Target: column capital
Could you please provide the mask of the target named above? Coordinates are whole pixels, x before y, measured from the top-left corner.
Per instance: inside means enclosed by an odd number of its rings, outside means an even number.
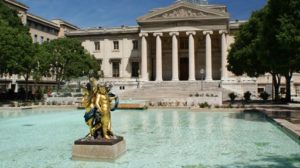
[[[219,30],[219,34],[227,34],[229,32],[226,30]]]
[[[186,35],[196,35],[196,32],[194,31],[190,31],[186,32]]]
[[[140,32],[139,37],[148,37],[148,33],[141,33]]]
[[[174,35],[177,36],[179,35],[179,32],[170,32],[169,35],[172,36]]]
[[[203,31],[203,35],[208,35],[206,34],[212,35],[213,33],[213,31]]]
[[[163,33],[153,33],[154,36],[163,36]]]

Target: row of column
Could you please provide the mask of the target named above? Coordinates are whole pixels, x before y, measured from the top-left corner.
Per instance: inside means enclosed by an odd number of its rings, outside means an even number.
[[[212,81],[212,47],[211,36],[213,33],[213,31],[203,31],[203,35],[205,35],[206,45],[206,55],[205,78],[206,81]],[[172,81],[179,81],[178,64],[178,43],[177,36],[179,36],[179,32],[170,32],[169,34],[172,38]],[[191,32],[185,32],[189,39],[189,81],[195,81],[195,46],[194,37],[197,33],[193,31]],[[156,81],[158,82],[163,81],[162,76],[162,46],[161,37],[164,33],[152,33],[156,38]],[[222,30],[218,32],[221,36],[221,76],[222,80],[227,79],[227,69],[226,67],[227,63],[227,42],[226,37],[227,31]],[[142,80],[146,81],[148,80],[147,67],[147,42],[146,37],[148,37],[148,33],[140,33],[140,37],[142,37],[142,65],[141,70]]]

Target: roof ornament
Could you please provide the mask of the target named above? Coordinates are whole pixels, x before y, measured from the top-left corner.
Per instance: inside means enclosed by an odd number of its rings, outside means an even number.
[[[176,2],[187,2],[195,4],[203,5],[207,5],[208,4],[208,0],[176,0]]]

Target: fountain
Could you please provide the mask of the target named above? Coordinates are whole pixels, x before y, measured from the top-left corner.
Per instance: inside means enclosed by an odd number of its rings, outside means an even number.
[[[107,84],[101,85],[97,84],[96,78],[90,78],[90,82],[86,86],[82,88],[83,94],[82,105],[85,107],[86,111],[84,116],[86,124],[89,126],[89,133],[83,138],[75,141],[72,150],[72,159],[115,159],[119,156],[126,151],[126,145],[125,141],[123,137],[114,135],[113,130],[112,132],[111,116],[110,112],[115,110],[118,105],[118,97],[110,92],[112,86]],[[115,101],[114,107],[111,108],[111,101]]]

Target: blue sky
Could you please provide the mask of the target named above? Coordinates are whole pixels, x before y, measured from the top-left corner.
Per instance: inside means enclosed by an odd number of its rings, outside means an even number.
[[[175,0],[17,0],[23,3],[30,7],[29,12],[42,17],[48,19],[60,18],[76,25],[82,28],[103,26],[101,27],[111,27],[115,26],[128,25],[132,26],[136,25],[136,18],[145,14],[150,10],[154,8],[163,7],[167,6],[175,2]],[[209,0],[209,4],[222,4],[227,6],[229,11],[231,15],[231,20],[237,20],[235,19],[243,20],[248,19],[251,14],[252,10],[257,10],[263,7],[267,2],[267,0]]]

